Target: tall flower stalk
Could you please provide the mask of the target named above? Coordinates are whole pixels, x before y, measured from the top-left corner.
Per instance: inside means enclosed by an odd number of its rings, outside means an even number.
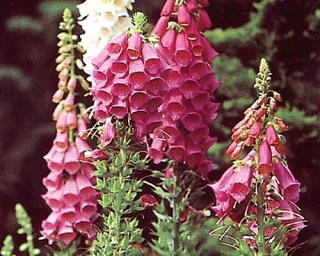
[[[193,173],[193,181],[198,176],[205,178],[212,169],[213,164],[208,158],[207,149],[215,143],[215,138],[210,135],[209,127],[215,118],[219,104],[215,102],[213,95],[219,86],[219,83],[211,69],[212,63],[217,53],[201,33],[211,26],[211,21],[204,9],[209,3],[205,1],[177,1],[167,0],[164,5],[159,20],[151,33],[159,40],[157,49],[167,62],[160,75],[166,87],[162,97],[162,104],[158,109],[162,122],[149,136],[150,144],[148,153],[155,164],[166,163],[166,175],[162,177],[159,185],[153,189],[161,199],[161,204],[153,210],[158,219],[154,225],[157,238],[153,240],[151,247],[160,255],[201,255],[201,249],[196,238],[192,236],[192,218],[199,214],[203,216],[204,212],[196,211],[190,206],[190,195],[196,192],[194,186],[186,186],[186,182],[189,172]],[[198,246],[198,250],[194,249]]]
[[[94,187],[95,182],[94,171],[94,166],[90,163],[82,160],[84,152],[91,150],[86,141],[86,134],[88,118],[84,105],[76,102],[76,96],[79,89],[77,85],[81,85],[84,89],[88,90],[88,85],[83,77],[76,73],[76,68],[82,68],[81,60],[76,58],[76,51],[83,52],[83,48],[76,43],[77,37],[72,33],[74,26],[72,15],[69,9],[65,9],[63,16],[63,21],[59,24],[62,31],[58,36],[59,40],[59,55],[57,59],[57,67],[56,69],[59,73],[58,89],[52,97],[52,101],[58,104],[53,114],[53,120],[56,121],[56,128],[57,132],[52,147],[49,152],[44,158],[47,162],[48,167],[51,171],[47,177],[43,179],[43,183],[47,189],[47,193],[43,197],[52,211],[48,218],[42,222],[42,235],[48,239],[50,244],[54,242],[61,242],[65,245],[68,246],[82,234],[89,242],[93,240],[96,234],[93,224],[97,216],[97,209],[96,202],[98,194]]]
[[[294,177],[287,164],[285,153],[284,138],[281,133],[289,128],[276,115],[278,103],[282,101],[280,94],[270,88],[271,84],[271,74],[267,62],[262,58],[255,86],[258,93],[258,100],[254,102],[252,106],[245,111],[245,117],[233,128],[232,143],[226,152],[234,159],[234,164],[225,172],[219,181],[211,185],[216,197],[216,205],[212,208],[225,226],[212,232],[212,234],[221,236],[222,240],[227,238],[226,233],[232,230],[237,231],[241,239],[234,239],[235,244],[233,248],[246,255],[284,255],[291,250],[290,245],[294,243],[300,230],[305,226],[303,217],[299,214],[300,210],[295,204],[299,198],[300,184]]]

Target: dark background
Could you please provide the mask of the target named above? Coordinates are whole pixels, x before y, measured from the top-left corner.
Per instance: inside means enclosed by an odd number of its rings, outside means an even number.
[[[302,249],[297,251],[294,255],[320,255],[320,223],[318,219],[320,215],[320,152],[319,148],[320,58],[319,54],[320,40],[320,0],[264,0],[260,1],[244,0],[212,0],[209,10],[215,29],[207,33],[215,47],[221,54],[215,63],[214,68],[223,84],[217,96],[222,105],[219,117],[213,126],[213,131],[217,134],[219,143],[209,151],[216,164],[214,178],[218,178],[231,162],[223,154],[230,136],[230,128],[241,119],[243,110],[252,103],[255,96],[252,86],[260,57],[266,57],[270,63],[273,74],[273,86],[281,92],[284,99],[279,115],[289,124],[290,128],[286,135],[287,139],[289,165],[302,184],[302,195],[299,204],[308,222],[308,227],[301,232],[299,242],[308,242]],[[0,183],[0,241],[8,233],[15,234],[17,226],[14,215],[14,207],[17,202],[22,203],[31,215],[36,235],[39,231],[41,222],[50,212],[41,197],[45,190],[40,180],[49,173],[42,157],[47,153],[54,137],[54,125],[50,118],[54,107],[50,100],[57,83],[54,60],[57,55],[56,36],[62,11],[66,7],[74,8],[76,1],[41,1],[37,0],[19,1],[0,1]],[[145,12],[152,24],[157,20],[162,1],[136,0],[135,9]],[[21,238],[15,235],[14,240],[18,243]]]

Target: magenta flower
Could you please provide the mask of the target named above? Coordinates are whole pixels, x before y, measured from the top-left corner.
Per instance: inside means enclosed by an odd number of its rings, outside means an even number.
[[[273,169],[272,161],[272,157],[271,148],[267,141],[268,140],[263,140],[259,148],[258,157],[259,155],[258,162],[258,170],[259,174],[263,176],[263,177],[267,177],[271,172]]]
[[[149,207],[153,208],[157,206],[159,204],[156,198],[153,196],[149,194],[145,194],[141,196],[140,199],[141,206],[144,208],[148,208]]]
[[[105,123],[105,124],[101,137],[101,141],[103,146],[105,146],[109,145],[114,138],[116,133],[115,127],[113,125],[110,118],[108,118]]]
[[[250,192],[250,188],[252,180],[253,174],[252,165],[247,165],[238,168],[233,166],[226,171],[223,175],[219,181],[210,186],[213,190],[216,196],[216,206],[213,207],[213,209],[219,217],[223,217],[231,211],[234,204],[234,202],[240,203],[245,200],[245,199]]]
[[[279,185],[282,191],[283,196],[284,194],[284,199],[292,202],[295,203],[299,200],[300,187],[300,183],[296,180],[289,168],[283,163],[279,160],[276,160],[273,165],[274,165],[274,173],[277,178],[279,181]]]
[[[278,145],[280,141],[279,142],[279,138],[275,130],[273,125],[269,125],[266,130],[266,138],[269,145]]]

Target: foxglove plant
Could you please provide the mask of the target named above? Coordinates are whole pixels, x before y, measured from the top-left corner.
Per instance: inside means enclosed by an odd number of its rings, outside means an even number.
[[[127,11],[132,9],[132,4],[135,0],[85,0],[84,2],[78,5],[79,13],[80,13],[79,22],[84,32],[81,36],[80,44],[86,51],[83,56],[83,60],[85,64],[84,71],[91,76],[93,71],[92,61],[105,46],[109,41],[121,34],[131,24],[131,20]]]
[[[78,83],[80,83],[84,89],[88,89],[85,80],[80,76],[76,74],[76,65],[81,66],[81,61],[75,57],[76,50],[83,50],[76,42],[77,37],[72,32],[74,26],[72,16],[70,10],[66,9],[63,15],[63,22],[59,23],[62,31],[58,36],[60,40],[58,44],[60,56],[57,59],[57,70],[59,73],[58,89],[53,96],[52,101],[58,104],[53,114],[53,120],[56,121],[56,128],[57,132],[52,147],[49,152],[44,158],[47,162],[47,166],[51,171],[47,177],[43,179],[43,183],[47,189],[47,193],[43,197],[52,211],[48,218],[42,222],[42,235],[47,238],[50,245],[54,242],[61,242],[68,246],[78,237],[83,234],[90,242],[95,238],[96,232],[93,224],[97,216],[97,207],[96,202],[98,194],[95,188],[94,166],[90,163],[81,160],[82,154],[90,148],[86,141],[86,134],[88,118],[83,104],[76,103],[75,98]]]
[[[280,94],[270,89],[271,81],[271,75],[267,62],[262,58],[255,86],[258,92],[258,100],[249,108],[245,112],[245,117],[233,128],[232,143],[226,152],[235,160],[233,165],[223,175],[219,181],[211,185],[216,197],[216,205],[213,209],[224,224],[226,228],[225,234],[232,228],[240,233],[241,239],[235,241],[234,248],[242,255],[285,255],[291,250],[289,246],[294,243],[300,230],[305,227],[304,218],[299,214],[300,210],[295,203],[299,200],[300,185],[287,165],[285,154],[284,137],[280,134],[288,128],[281,119],[276,116],[277,105],[281,100]],[[218,230],[214,230],[212,234],[219,235]],[[244,153],[248,153],[245,157],[241,157]]]

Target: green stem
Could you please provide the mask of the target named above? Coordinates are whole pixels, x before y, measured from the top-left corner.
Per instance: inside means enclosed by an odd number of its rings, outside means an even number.
[[[257,240],[258,252],[258,256],[267,256],[266,249],[264,233],[264,221],[265,215],[264,202],[263,183],[262,181],[261,185],[259,182],[257,189],[257,219],[258,231]]]
[[[178,199],[178,194],[177,187],[179,183],[178,180],[179,175],[177,175],[176,184],[175,183],[174,187],[173,196],[174,194],[173,203],[173,217],[172,215],[173,221],[173,256],[179,256],[180,254],[180,224],[179,220],[180,214],[180,209]]]
[[[68,34],[70,37],[71,50],[70,54],[71,58],[70,69],[70,78],[74,78],[75,74],[75,53],[74,49],[75,45],[74,44],[72,28],[69,28],[68,30]]]

